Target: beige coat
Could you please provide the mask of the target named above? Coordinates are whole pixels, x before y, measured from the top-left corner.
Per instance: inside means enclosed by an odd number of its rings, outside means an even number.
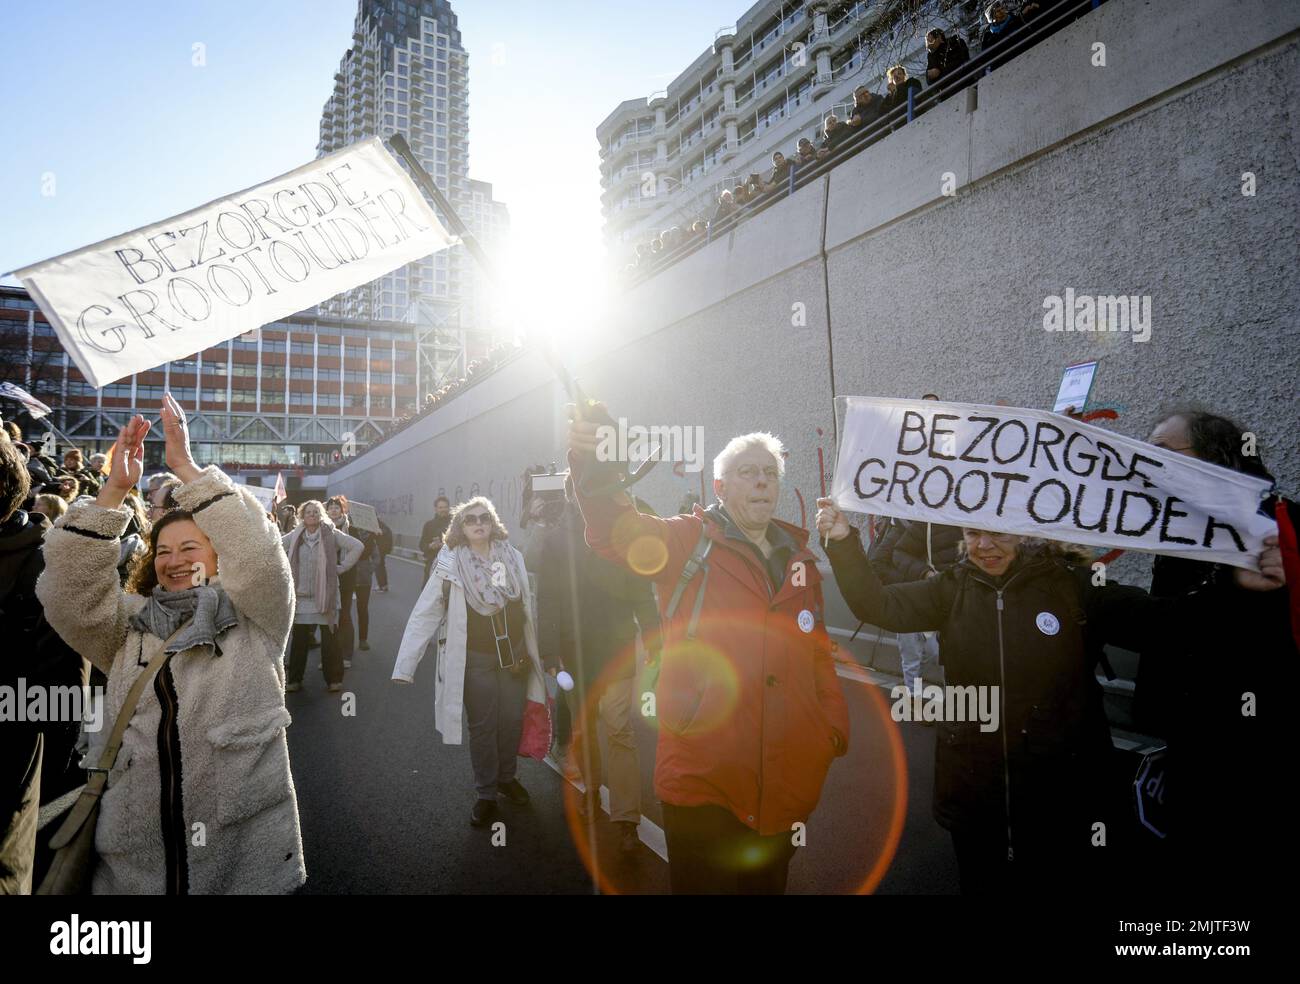
[[[196,480],[177,489],[174,496],[211,540],[218,556],[218,582],[228,594],[241,621],[218,637],[221,656],[200,647],[174,655],[169,662],[179,703],[182,806],[186,828],[189,889],[191,894],[288,893],[306,881],[299,824],[285,730],[291,719],[284,705],[283,651],[293,616],[294,592],[279,534],[256,499],[212,465]],[[120,538],[130,516],[126,509],[109,510],[88,501],[74,504],[45,537],[45,569],[36,588],[49,622],[72,648],[108,674],[103,733],[110,729],[133,681],[162,646],[164,640],[129,628],[128,619],[147,599],[121,590],[116,569]],[[165,875],[158,740],[161,709],[152,685],[145,687],[107,781],[96,831],[97,864],[92,885],[95,894],[162,893]]]

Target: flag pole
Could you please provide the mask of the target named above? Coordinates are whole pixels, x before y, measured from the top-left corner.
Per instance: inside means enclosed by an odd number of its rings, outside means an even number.
[[[415,181],[441,211],[452,229],[495,286],[501,285],[494,265],[473,234],[460,218],[451,204],[438,188],[429,174],[415,156],[404,136],[400,133],[393,133],[385,142],[408,166]]]
[[[494,286],[503,286],[493,263],[470,230],[466,226],[415,155],[402,134],[394,133],[385,142],[409,167],[412,177],[442,213],[451,228]],[[542,356],[557,374],[581,414],[589,402],[571,375],[552,351],[546,339],[539,339]],[[589,761],[584,780],[589,779],[596,784],[594,805],[588,814],[587,831],[591,852],[593,894],[600,894],[598,851],[594,828],[596,812],[600,809],[599,779],[593,776]],[[590,756],[590,740],[595,740],[596,735],[584,735],[584,750]],[[585,710],[585,699],[580,706],[580,710]],[[577,657],[581,664],[581,649]]]
[[[386,145],[406,163],[416,183],[442,212],[451,228],[494,286],[504,286],[495,266],[476,238],[460,218],[455,209],[438,187],[418,159],[401,133],[394,133],[385,140]],[[575,404],[580,415],[587,410],[591,404],[571,374],[554,353],[547,339],[539,337],[536,341],[544,359],[558,375],[566,391]]]

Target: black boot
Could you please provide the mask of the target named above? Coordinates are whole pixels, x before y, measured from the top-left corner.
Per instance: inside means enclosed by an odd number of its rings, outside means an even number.
[[[477,827],[483,827],[492,821],[497,816],[497,805],[495,800],[477,799],[472,810],[470,821],[471,825]]]
[[[498,792],[513,804],[524,805],[530,803],[530,796],[527,791],[517,779],[512,780],[498,784]]]
[[[630,822],[619,822],[615,825],[619,828],[619,849],[621,853],[628,855],[637,853],[640,843],[637,824]]]

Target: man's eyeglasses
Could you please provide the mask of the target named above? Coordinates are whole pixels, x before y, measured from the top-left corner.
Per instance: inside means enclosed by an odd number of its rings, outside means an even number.
[[[492,521],[491,514],[485,513],[480,514],[467,514],[464,521],[465,525],[491,525]]]
[[[777,482],[780,478],[780,470],[774,466],[761,469],[753,465],[747,465],[736,469],[735,474],[741,479],[748,482],[756,482],[761,475],[770,482]]]

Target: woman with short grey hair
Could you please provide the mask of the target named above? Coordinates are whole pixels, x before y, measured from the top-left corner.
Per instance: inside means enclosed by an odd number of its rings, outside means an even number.
[[[308,652],[315,629],[320,627],[322,667],[329,693],[341,692],[344,667],[337,636],[340,605],[339,575],[349,570],[357,561],[363,549],[361,542],[335,528],[320,501],[311,499],[299,506],[298,515],[301,524],[281,539],[294,577],[296,598],[287,674],[286,693],[301,690]]]

